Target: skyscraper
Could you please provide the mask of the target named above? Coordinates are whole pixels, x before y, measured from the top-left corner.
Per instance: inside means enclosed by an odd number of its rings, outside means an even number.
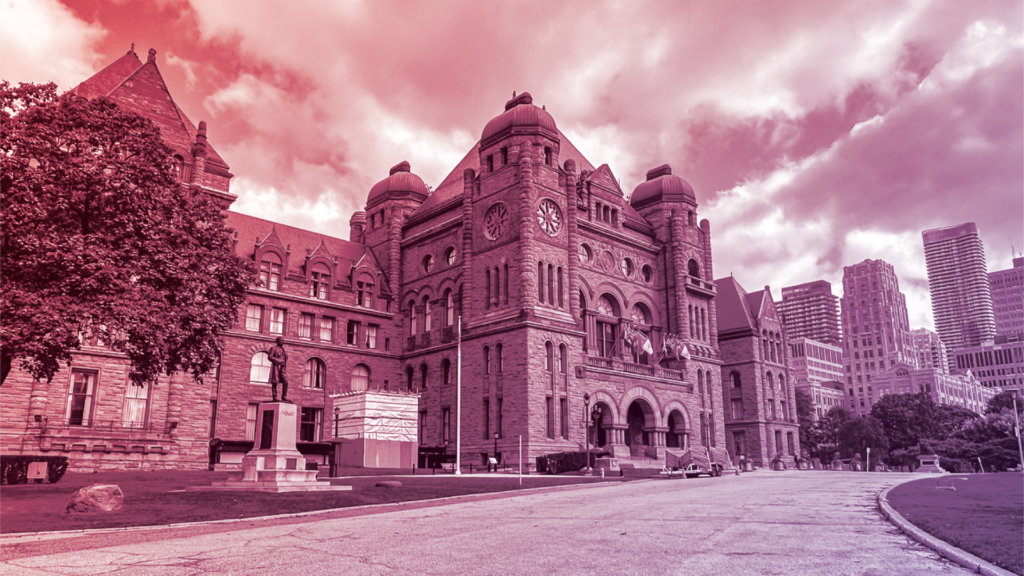
[[[943,374],[948,374],[947,355],[946,347],[935,332],[924,328],[919,328],[912,331],[912,338],[917,360],[917,368],[922,369],[934,369]]]
[[[969,222],[960,225],[923,231],[923,239],[929,284],[936,330],[947,349],[949,367],[955,366],[955,350],[994,340],[995,322],[982,242],[975,223]]]
[[[839,309],[839,298],[832,294],[831,283],[822,280],[782,288],[782,299],[778,306],[789,339],[805,338],[838,346],[841,341],[838,315]]]
[[[878,377],[898,363],[916,366],[904,293],[900,292],[897,278],[893,266],[881,260],[866,260],[856,265],[844,267],[842,309],[843,350],[849,409],[857,415],[869,412],[872,404],[881,396],[873,389],[872,376]]]
[[[995,323],[995,331],[998,336],[1005,336],[1011,340],[1024,340],[1024,257],[1013,258],[1013,268],[988,273]]]

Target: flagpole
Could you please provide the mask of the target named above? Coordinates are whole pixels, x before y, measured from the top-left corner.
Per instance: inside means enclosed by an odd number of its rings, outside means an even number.
[[[456,424],[456,464],[454,473],[461,476],[461,314],[458,318],[457,337],[457,359],[456,382],[456,409],[457,413]]]

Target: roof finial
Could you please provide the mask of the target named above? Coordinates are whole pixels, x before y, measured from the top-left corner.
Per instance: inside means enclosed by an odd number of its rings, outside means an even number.
[[[155,65],[156,59],[156,50],[152,48],[150,48],[148,52],[147,63],[154,63]]]
[[[135,49],[135,44],[133,41],[131,44],[130,50],[127,52],[130,54],[134,54],[135,52],[134,47]]]
[[[512,97],[515,98],[517,94],[516,95],[516,91],[513,91],[513,93]]]

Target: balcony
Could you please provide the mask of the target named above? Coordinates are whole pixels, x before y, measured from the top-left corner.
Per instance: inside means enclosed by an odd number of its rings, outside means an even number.
[[[632,378],[638,377],[648,379],[666,380],[683,386],[687,391],[692,392],[693,388],[692,383],[685,382],[683,373],[680,371],[649,365],[631,363],[614,358],[595,356],[585,356],[586,370],[596,372],[620,375]]]
[[[693,276],[688,275],[686,278],[686,282],[685,287],[688,292],[708,298],[713,298],[716,294],[716,286],[713,282],[709,282]]]

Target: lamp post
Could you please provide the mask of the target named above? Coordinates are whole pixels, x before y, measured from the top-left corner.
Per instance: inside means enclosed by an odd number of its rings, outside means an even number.
[[[589,475],[591,471],[590,462],[590,447],[589,440],[590,418],[589,405],[590,401],[590,397],[589,393],[585,393],[583,398],[584,400],[584,407],[583,418],[585,422],[586,433],[585,434],[586,450],[587,454],[586,469]]]
[[[337,438],[338,436],[338,427],[340,416],[340,411],[341,413],[340,407],[334,407],[334,437]]]
[[[494,470],[495,472],[497,469],[498,458],[497,443],[499,436],[499,432],[493,432],[494,446],[494,457],[495,461]],[[488,467],[490,468],[490,463],[488,463]]]

